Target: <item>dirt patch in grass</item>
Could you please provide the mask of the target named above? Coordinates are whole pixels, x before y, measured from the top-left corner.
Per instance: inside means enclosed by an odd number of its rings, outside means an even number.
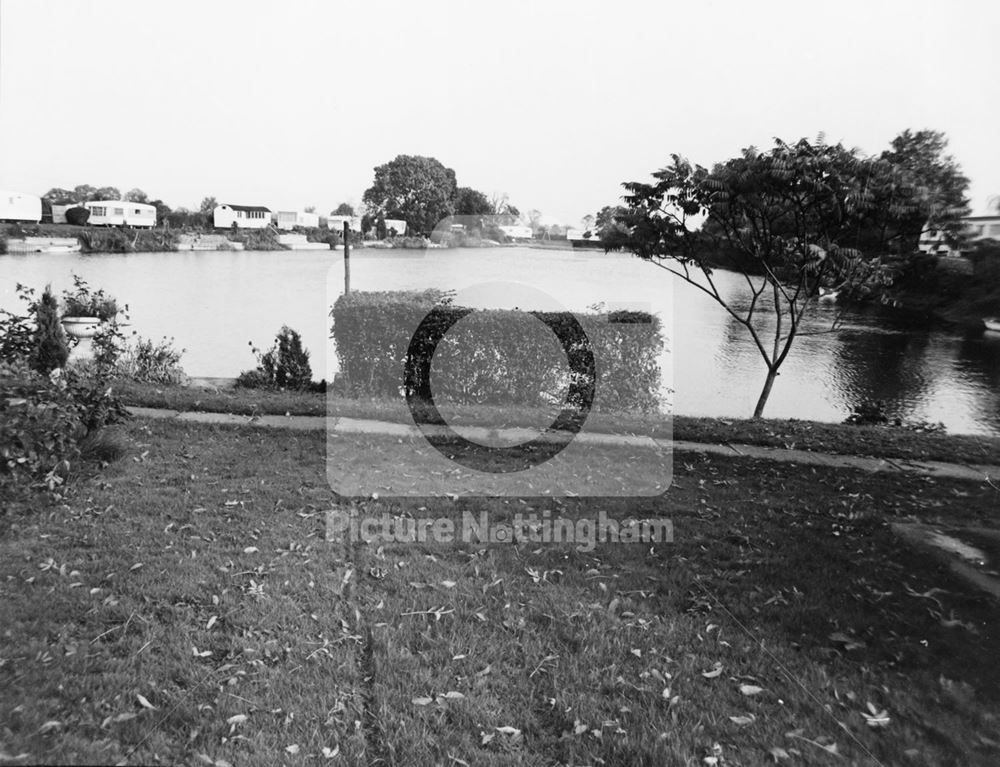
[[[677,454],[674,485],[663,497],[644,499],[343,501],[325,486],[323,434],[138,421],[128,426],[129,455],[100,474],[78,480],[64,501],[15,516],[0,543],[0,718],[4,753],[36,762],[295,764],[307,762],[413,764],[685,764],[722,756],[721,764],[855,764],[996,764],[1000,756],[995,732],[1000,706],[1000,631],[995,604],[966,590],[936,563],[899,546],[886,525],[901,518],[933,524],[992,525],[999,494],[988,485]],[[651,545],[598,544],[592,552],[567,544],[365,543],[325,540],[325,514],[328,510],[449,517],[485,510],[496,521],[514,521],[516,513],[670,517],[675,542]],[[396,440],[376,446],[390,455]]]

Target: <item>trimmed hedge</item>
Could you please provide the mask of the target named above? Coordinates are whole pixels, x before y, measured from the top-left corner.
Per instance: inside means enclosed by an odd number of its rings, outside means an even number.
[[[433,353],[432,379],[434,399],[453,403],[544,407],[563,404],[570,386],[569,357],[555,334],[570,334],[578,321],[590,341],[596,372],[594,409],[607,412],[654,412],[658,409],[661,378],[659,359],[664,344],[658,317],[642,312],[593,313],[576,315],[564,312],[529,312],[517,310],[476,310],[452,305],[448,294],[433,290],[422,292],[356,292],[340,297],[332,308],[332,333],[341,367],[335,389],[349,395],[405,397],[404,379],[407,356],[416,329],[423,321],[430,330],[453,324]],[[579,369],[586,369],[587,350],[581,345],[571,345],[568,351]],[[406,381],[410,394],[418,396],[428,391],[428,381]],[[431,354],[430,344],[417,342],[412,352],[419,361]]]

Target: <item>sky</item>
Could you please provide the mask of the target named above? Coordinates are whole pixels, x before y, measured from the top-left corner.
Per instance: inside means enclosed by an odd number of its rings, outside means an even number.
[[[51,187],[98,186],[137,187],[175,207],[197,208],[202,198],[285,209],[313,206],[324,215],[341,202],[359,203],[376,167],[401,154],[430,155],[455,170],[459,185],[507,196],[522,211],[536,209],[568,226],[620,199],[622,181],[645,179],[676,153],[707,166],[735,155],[744,147],[825,134],[826,139],[877,154],[904,128],[944,130],[967,177],[975,213],[1000,191],[1000,53],[1000,4],[973,0],[950,2],[871,0],[830,3],[700,0],[696,2],[444,2],[172,1],[168,3],[0,0],[0,187],[41,195]]]

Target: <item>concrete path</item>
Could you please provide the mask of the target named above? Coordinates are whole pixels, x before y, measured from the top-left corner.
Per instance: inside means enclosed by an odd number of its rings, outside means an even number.
[[[990,479],[1000,480],[1000,466],[864,457],[742,444],[716,444],[588,432],[577,435],[575,439],[586,443],[612,446],[645,447],[668,450],[680,453],[689,452],[728,456],[734,455],[794,464],[854,469],[876,472],[908,473],[924,476],[958,479],[981,482]],[[382,435],[409,439],[421,435],[416,426],[380,421],[342,417],[331,419],[325,416],[290,416],[268,415],[245,416],[210,412],[182,412],[173,410],[129,407],[129,412],[140,418],[170,419],[186,422],[288,429],[302,431],[321,431],[330,428],[333,433]],[[503,429],[499,434],[505,441],[518,442],[535,437],[537,432],[527,429]],[[478,439],[497,436],[497,431],[478,427],[461,427],[461,433],[469,438]]]

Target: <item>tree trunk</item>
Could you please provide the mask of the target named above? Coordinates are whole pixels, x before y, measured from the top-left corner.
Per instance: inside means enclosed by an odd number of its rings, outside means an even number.
[[[762,417],[763,411],[769,397],[776,377],[779,374],[776,368],[769,367],[764,386],[757,402],[753,416],[754,420]]]

